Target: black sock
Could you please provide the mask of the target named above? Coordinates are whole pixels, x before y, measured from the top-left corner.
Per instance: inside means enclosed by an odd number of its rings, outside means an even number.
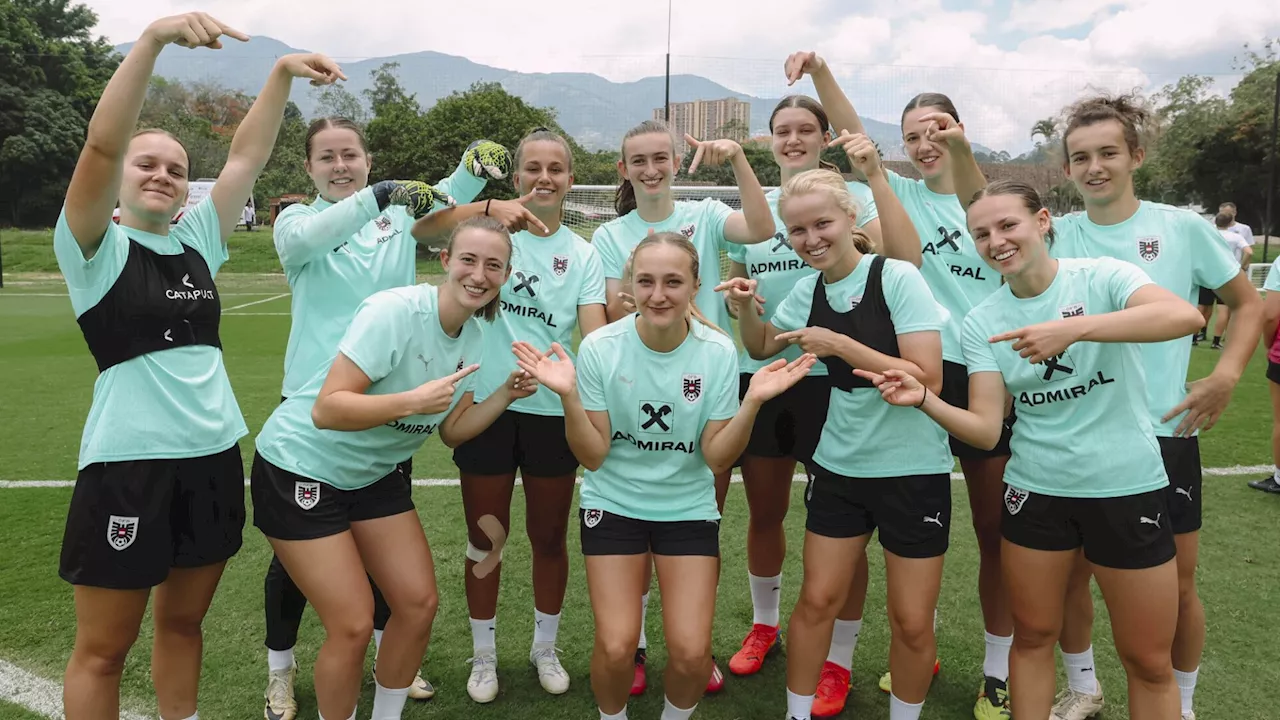
[[[1214,345],[1218,345],[1221,344],[1221,336],[1214,336],[1213,343]]]

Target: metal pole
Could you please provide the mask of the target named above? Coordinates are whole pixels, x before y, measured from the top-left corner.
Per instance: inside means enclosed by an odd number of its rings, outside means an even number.
[[[665,78],[664,121],[670,123],[670,62],[672,15],[672,0],[668,0],[668,27]]]
[[[3,263],[2,252],[0,252],[0,288],[3,288]],[[0,243],[0,246],[2,246],[2,243]]]
[[[1277,144],[1277,129],[1280,124],[1280,71],[1277,72],[1270,145],[1270,164],[1268,186],[1265,206],[1264,261],[1269,257],[1269,238],[1276,230],[1273,220],[1273,204],[1277,189],[1276,184],[1277,166],[1280,162],[1277,157],[1280,152],[1280,148]]]

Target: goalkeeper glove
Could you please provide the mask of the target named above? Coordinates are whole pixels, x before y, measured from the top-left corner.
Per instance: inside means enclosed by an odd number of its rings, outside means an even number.
[[[448,207],[454,205],[455,201],[448,195],[421,181],[387,180],[376,184],[371,188],[380,210],[385,210],[389,204],[404,206],[407,212],[416,219],[430,213],[437,204]]]
[[[463,164],[469,173],[478,178],[484,176],[496,180],[502,180],[510,173],[512,165],[512,159],[506,148],[500,144],[487,140],[477,140],[468,147],[463,156]]]

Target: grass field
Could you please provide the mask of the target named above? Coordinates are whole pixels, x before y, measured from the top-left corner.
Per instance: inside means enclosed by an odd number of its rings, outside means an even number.
[[[490,706],[475,706],[464,692],[471,646],[462,581],[465,529],[457,487],[417,487],[414,497],[436,557],[441,604],[424,672],[439,689],[436,700],[407,708],[405,718],[592,718],[596,713],[588,676],[592,629],[576,531],[570,533],[571,578],[559,643],[574,686],[565,697],[546,696],[526,662],[532,627],[528,544],[517,529],[508,550],[498,621],[501,694]],[[1277,718],[1280,689],[1266,678],[1279,660],[1274,639],[1280,631],[1273,609],[1280,603],[1280,558],[1274,551],[1280,501],[1245,487],[1246,477],[1206,476],[1204,539],[1199,576],[1210,625],[1196,706],[1200,720]],[[59,279],[6,274],[6,287],[0,291],[0,378],[0,480],[73,480],[80,435],[96,374]],[[0,658],[47,679],[59,680],[75,635],[70,588],[55,575],[70,488],[0,489]],[[260,532],[248,525],[242,552],[231,561],[207,621],[200,715],[207,719],[260,717],[264,680],[262,577],[270,556]],[[288,290],[281,277],[227,274],[219,277],[225,312],[222,334],[228,371],[252,434],[241,445],[246,461],[252,456],[252,439],[278,401],[289,312]],[[953,484],[954,527],[939,610],[939,642],[942,667],[924,710],[925,719],[968,719],[981,673],[982,631],[976,596],[977,553],[962,482]],[[1262,353],[1257,353],[1219,426],[1205,435],[1201,450],[1206,467],[1269,465],[1270,416]],[[723,663],[736,650],[752,619],[745,560],[746,507],[740,487],[732,488],[722,526],[724,569],[717,611],[714,648]],[[888,629],[884,614],[883,560],[872,552],[872,586],[854,670],[854,691],[844,717],[887,717],[887,697],[874,688],[887,663]],[[696,718],[781,718],[784,708],[784,660],[775,658],[758,677],[730,678],[725,694],[702,701]],[[1095,645],[1110,720],[1127,719],[1123,673],[1112,649],[1105,608],[1099,600]],[[146,626],[125,670],[124,694],[132,711],[155,713],[149,677],[150,633]],[[629,709],[632,718],[658,718],[662,705],[660,599],[655,597],[650,615],[650,690]],[[316,718],[310,668],[323,631],[309,610],[298,646],[300,718]],[[801,486],[795,486],[787,528],[791,540],[785,572],[783,608],[794,605],[800,577],[799,553],[803,527]],[[415,459],[416,477],[456,478],[456,469],[439,441],[431,438]],[[1191,377],[1206,375],[1218,355],[1204,346],[1193,351]],[[267,232],[235,236],[239,255],[258,242],[273,257]],[[40,717],[0,700],[0,720]],[[367,679],[359,717],[369,717],[373,685]],[[523,499],[514,499],[513,527],[523,526]],[[8,270],[11,245],[6,231],[4,250]]]

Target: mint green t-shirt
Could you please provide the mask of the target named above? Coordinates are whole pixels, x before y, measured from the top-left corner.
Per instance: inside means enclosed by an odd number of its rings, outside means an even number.
[[[410,232],[416,220],[401,206],[390,206],[380,213],[371,188],[367,187],[335,204],[318,196],[311,204],[293,204],[280,213],[273,228],[274,242],[292,292],[291,305],[292,322],[286,350],[282,396],[290,397],[320,369],[327,369],[338,342],[361,302],[377,291],[415,284],[417,244]],[[485,187],[486,180],[474,177],[460,164],[451,176],[435,186],[461,204],[469,202]]]
[[[133,460],[193,458],[216,454],[229,448],[248,432],[227,375],[221,349],[212,346],[192,345],[147,353],[111,367],[97,376],[79,450],[78,470],[92,463]],[[211,197],[194,206],[163,236],[110,223],[95,255],[87,261],[69,227],[64,208],[55,227],[53,245],[59,268],[65,279],[76,318],[97,305],[119,279],[129,255],[129,239],[160,255],[182,255],[184,244],[194,249],[205,261],[213,278],[229,255],[223,242],[216,208]]]
[[[1112,258],[1059,260],[1058,273],[1046,291],[1034,298],[1017,298],[1007,286],[976,307],[964,320],[964,349],[969,373],[1000,372],[1008,392],[1013,396],[1016,416],[1011,442],[1012,456],[1005,470],[1005,481],[1011,486],[1046,495],[1083,498],[1118,497],[1164,488],[1168,481],[1147,407],[1146,376],[1138,343],[1076,342],[1060,356],[1034,365],[1013,350],[1011,341],[989,343],[991,336],[1039,323],[1084,315],[1097,315],[1123,310],[1133,292],[1153,282],[1138,267]]]
[[[707,319],[722,329],[729,331],[730,317],[721,297],[714,289],[720,282],[720,250],[728,243],[724,236],[725,221],[736,211],[722,202],[711,198],[696,202],[675,201],[673,214],[659,223],[646,223],[634,210],[599,227],[593,234],[592,245],[599,255],[606,279],[621,279],[632,250],[652,231],[657,232],[670,231],[679,232],[691,240],[699,256],[701,286],[695,300],[699,309]]]
[[[832,387],[826,421],[813,460],[827,471],[851,478],[878,478],[947,473],[954,467],[945,430],[915,408],[896,407],[884,402],[876,388],[856,388],[848,392]],[[946,322],[945,311],[934,298],[919,269],[904,261],[885,259],[882,271],[882,290],[897,336],[918,332],[941,332]],[[807,328],[816,283],[823,280],[819,272],[799,280],[778,308],[770,324],[781,332]],[[829,306],[839,312],[847,312],[861,302],[874,254],[865,254],[849,276],[833,284],[823,284]]]
[[[787,229],[778,212],[777,205],[781,190],[775,189],[766,194],[778,230],[773,238],[765,242],[751,245],[731,244],[726,251],[730,259],[746,266],[748,277],[756,279],[758,292],[765,298],[763,321],[769,322],[782,301],[799,280],[815,272],[793,249],[789,241]],[[857,226],[862,227],[879,217],[871,189],[861,182],[850,182],[846,184],[858,207]],[[738,356],[740,373],[753,373],[781,357],[791,361],[796,359],[803,353],[798,346],[790,346],[777,356],[764,360],[755,360],[743,349]],[[826,376],[827,368],[819,362],[810,371],[809,376]]]
[[[473,386],[475,372],[458,383],[448,409],[438,414],[410,416],[379,427],[358,431],[320,430],[312,422],[311,411],[328,374],[327,365],[273,411],[256,440],[256,448],[263,458],[282,469],[345,490],[356,490],[378,481],[414,454]],[[376,292],[362,303],[335,350],[350,359],[372,382],[365,394],[374,395],[400,393],[449,375],[481,359],[483,335],[479,319],[469,318],[456,338],[449,337],[440,326],[437,287],[424,284]]]
[[[1157,284],[1195,305],[1199,287],[1218,289],[1242,271],[1216,228],[1194,212],[1144,200],[1134,215],[1121,223],[1105,226],[1094,224],[1083,212],[1053,219],[1057,238],[1051,247],[1051,255],[1060,258],[1087,258],[1112,257],[1137,265]],[[1149,380],[1147,387],[1151,420],[1157,436],[1172,437],[1183,414],[1163,424],[1162,417],[1185,398],[1191,349],[1190,338],[1186,337],[1159,343],[1141,344],[1140,349]]]
[[[593,247],[563,224],[556,233],[543,239],[524,230],[513,235],[512,273],[501,290],[501,311],[486,331],[484,358],[477,373],[475,400],[480,403],[502,385],[517,367],[511,347],[516,340],[524,340],[543,352],[558,341],[572,358],[572,336],[577,324],[577,312],[580,305],[605,305],[605,285],[600,261]],[[563,416],[563,406],[559,394],[540,388],[532,396],[511,402],[510,410],[542,416]]]
[[[663,522],[720,519],[715,498],[714,477],[703,455],[701,437],[707,422],[731,419],[739,409],[735,346],[730,338],[695,321],[685,341],[672,352],[661,353],[651,350],[641,341],[636,328],[637,315],[633,313],[590,334],[581,343],[577,365],[578,388],[585,410],[608,412],[612,436],[607,456],[598,470],[584,472],[579,505],[585,509],[598,509],[634,519]]]
[[[963,319],[972,308],[1001,286],[1002,279],[999,273],[991,269],[979,253],[968,231],[966,214],[955,194],[943,195],[931,191],[922,180],[905,178],[890,170],[885,170],[889,184],[913,222],[922,243],[922,261],[921,272],[938,302],[949,311],[951,319],[943,333],[943,358],[949,361],[964,364],[960,339],[960,330]]]

